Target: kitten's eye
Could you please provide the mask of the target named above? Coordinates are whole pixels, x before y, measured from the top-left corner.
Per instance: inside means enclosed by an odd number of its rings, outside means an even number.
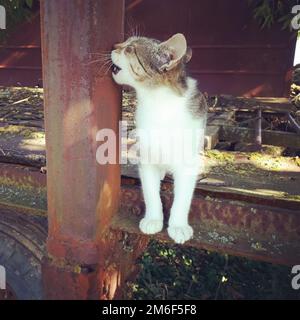
[[[132,46],[128,46],[125,48],[125,52],[128,53],[132,53],[133,51],[133,47]]]

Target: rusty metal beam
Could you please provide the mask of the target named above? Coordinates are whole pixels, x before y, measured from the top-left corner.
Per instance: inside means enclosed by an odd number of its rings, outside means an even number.
[[[195,238],[187,244],[199,248],[224,252],[239,256],[244,256],[258,260],[289,265],[298,263],[300,259],[300,213],[299,206],[296,201],[282,201],[274,199],[274,201],[256,196],[243,196],[236,193],[221,191],[211,191],[204,188],[200,190],[196,189],[191,210],[191,222],[195,229]],[[119,239],[118,245],[129,255],[131,246],[135,244],[128,235],[134,238],[141,237],[139,244],[147,244],[147,238],[140,234],[138,227],[139,220],[144,213],[144,203],[139,179],[130,175],[122,176],[121,185],[121,206],[118,214],[113,219],[110,229],[114,235],[106,234],[110,238]],[[20,190],[28,189],[31,193],[34,200],[34,194],[46,188],[44,175],[35,170],[26,170],[26,167],[3,163],[0,167],[0,180],[3,185],[15,186],[20,189],[17,193],[20,194]],[[172,183],[164,181],[162,185],[162,195],[164,210],[167,217],[172,201]],[[36,204],[28,201],[16,209],[26,214],[47,214],[36,210]],[[168,235],[164,232],[154,236],[155,238],[169,241]],[[0,193],[0,203],[2,207],[14,208],[15,204],[6,203],[4,207]],[[127,237],[122,237],[127,233]]]
[[[190,221],[194,229],[194,238],[185,245],[194,246],[198,248],[223,252],[234,255],[247,257],[252,259],[287,265],[293,265],[299,263],[300,259],[300,210],[291,210],[227,199],[206,197],[195,194],[192,203],[190,215]],[[116,231],[121,231],[139,235],[138,222],[144,214],[144,205],[142,191],[139,185],[139,181],[131,178],[123,178],[122,185],[121,206],[118,214],[115,218],[111,228]],[[172,187],[171,183],[162,183],[162,195],[164,212],[167,220],[173,199]],[[165,231],[154,236],[156,239],[171,241]]]
[[[98,165],[96,161],[96,152],[97,148],[96,135],[97,131],[103,128],[111,128],[118,134],[118,121],[120,116],[121,92],[113,82],[110,75],[103,75],[100,71],[101,64],[90,64],[90,55],[110,51],[113,44],[123,40],[124,0],[84,0],[43,0],[41,4],[42,33],[43,75],[45,94],[45,120],[46,136],[48,207],[49,231],[47,244],[48,255],[43,268],[43,275],[45,287],[45,299],[94,299],[114,297],[121,282],[126,278],[119,262],[123,257],[122,266],[126,263],[126,258],[115,239],[110,239],[107,233],[111,218],[118,209],[120,182],[120,165]],[[116,257],[111,253],[111,248],[115,248]]]

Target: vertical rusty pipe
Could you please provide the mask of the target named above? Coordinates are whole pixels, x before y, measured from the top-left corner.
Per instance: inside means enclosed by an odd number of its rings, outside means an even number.
[[[99,165],[96,161],[96,152],[98,145],[96,141],[96,132],[103,128],[111,128],[118,134],[118,122],[120,115],[121,95],[119,90],[112,81],[110,74],[104,76],[101,62],[91,62],[100,58],[97,54],[110,51],[114,43],[123,39],[124,0],[42,0],[41,5],[43,72],[45,107],[45,118],[47,157],[47,177],[49,228],[47,245],[49,258],[52,262],[52,267],[46,266],[44,270],[44,282],[46,286],[46,296],[52,298],[56,294],[62,298],[87,298],[88,282],[85,292],[81,294],[73,288],[77,285],[65,276],[62,266],[71,265],[73,269],[82,270],[75,266],[98,264],[101,253],[98,245],[101,232],[107,228],[111,217],[117,211],[120,183],[120,165]],[[53,280],[57,273],[54,267],[55,263],[60,265],[60,280]]]

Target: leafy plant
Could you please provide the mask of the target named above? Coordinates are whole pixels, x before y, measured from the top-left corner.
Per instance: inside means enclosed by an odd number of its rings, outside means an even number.
[[[32,9],[34,5],[34,0],[0,0],[0,5],[1,5],[5,8],[6,12],[6,29],[0,31],[0,43],[6,42],[5,41],[8,35],[14,28],[14,27],[20,23],[25,20],[30,20],[33,14],[33,10]]]
[[[262,29],[265,28],[269,28],[276,23],[282,24],[282,29],[288,29],[292,30],[290,27],[290,23],[294,15],[291,13],[292,7],[300,3],[300,0],[248,0],[248,5],[252,8],[253,12],[253,17],[257,20],[260,25]]]
[[[183,246],[161,242],[153,241],[139,261],[141,267],[141,271],[136,281],[128,284],[127,298],[140,300],[147,299],[156,299],[160,300],[169,299],[179,300],[178,299],[192,300],[199,299],[210,300],[221,299],[225,300],[232,299],[300,299],[300,293],[291,288],[291,271],[289,267],[273,265],[269,263],[258,262],[249,260],[245,258],[233,257],[226,254],[220,254]]]

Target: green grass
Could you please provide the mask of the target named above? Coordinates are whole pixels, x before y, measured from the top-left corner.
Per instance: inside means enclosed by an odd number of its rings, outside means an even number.
[[[293,290],[291,286],[291,268],[284,266],[273,265],[269,263],[258,262],[249,260],[245,258],[241,258],[204,251],[189,247],[174,245],[153,241],[150,245],[148,249],[139,260],[141,270],[135,282],[128,284],[128,291],[127,295],[128,299],[183,299],[187,300],[200,299],[300,299],[300,291]]]

